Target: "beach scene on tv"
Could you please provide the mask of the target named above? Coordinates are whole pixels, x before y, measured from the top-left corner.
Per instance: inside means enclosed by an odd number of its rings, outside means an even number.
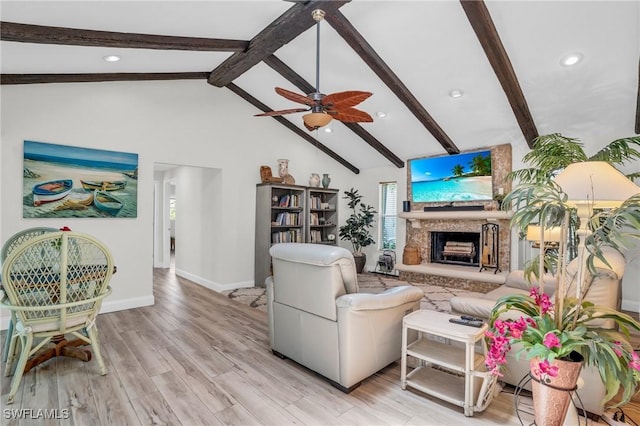
[[[411,185],[412,197],[412,202],[446,202],[488,200],[492,200],[492,183],[491,150],[476,152],[416,159],[410,160]]]
[[[138,154],[85,148],[31,141],[24,141],[23,188],[23,218],[79,217],[132,218],[137,217],[137,200]]]

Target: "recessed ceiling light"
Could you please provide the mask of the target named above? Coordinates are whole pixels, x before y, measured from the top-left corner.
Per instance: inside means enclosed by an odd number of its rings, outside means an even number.
[[[458,89],[454,89],[449,92],[450,97],[455,98],[453,99],[462,97],[464,93],[462,90]]]
[[[330,133],[332,132],[332,128],[330,127],[325,127],[324,130],[325,132]]]
[[[576,53],[572,53],[564,56],[560,61],[561,65],[566,66],[572,66],[577,64],[582,61],[583,57],[582,53],[577,52]]]
[[[387,113],[383,111],[379,111],[375,113],[378,118],[385,118],[387,115]]]
[[[120,60],[121,59],[119,56],[115,55],[108,55],[103,57],[103,60],[109,62],[116,62]]]

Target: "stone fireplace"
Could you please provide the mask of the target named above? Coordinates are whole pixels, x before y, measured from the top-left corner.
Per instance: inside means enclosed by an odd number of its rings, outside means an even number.
[[[477,211],[459,210],[461,211],[444,211],[412,212],[400,213],[400,217],[408,220],[406,231],[407,243],[418,247],[422,261],[419,265],[397,265],[401,278],[415,282],[467,289],[472,291],[487,292],[503,283],[506,274],[510,269],[510,212],[483,210]],[[485,224],[496,225],[497,250],[496,254],[497,268],[481,271],[482,241],[482,231]],[[453,242],[452,248],[448,248],[446,257],[444,248],[447,242]],[[473,246],[473,256],[470,251],[465,251],[465,246]],[[455,255],[457,249],[463,255]]]

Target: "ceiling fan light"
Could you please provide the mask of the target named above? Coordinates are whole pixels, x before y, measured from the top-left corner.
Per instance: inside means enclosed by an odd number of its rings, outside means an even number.
[[[310,127],[315,128],[322,127],[328,124],[332,119],[331,115],[321,112],[313,112],[303,116],[303,120],[306,125]]]

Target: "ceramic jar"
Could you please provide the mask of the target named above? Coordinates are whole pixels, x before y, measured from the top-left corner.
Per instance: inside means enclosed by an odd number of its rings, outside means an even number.
[[[278,166],[278,175],[283,178],[289,174],[288,171],[288,166],[289,160],[287,159],[279,159],[277,160]]]
[[[309,186],[312,187],[319,187],[320,185],[320,178],[319,174],[315,173],[312,173],[309,179]]]

